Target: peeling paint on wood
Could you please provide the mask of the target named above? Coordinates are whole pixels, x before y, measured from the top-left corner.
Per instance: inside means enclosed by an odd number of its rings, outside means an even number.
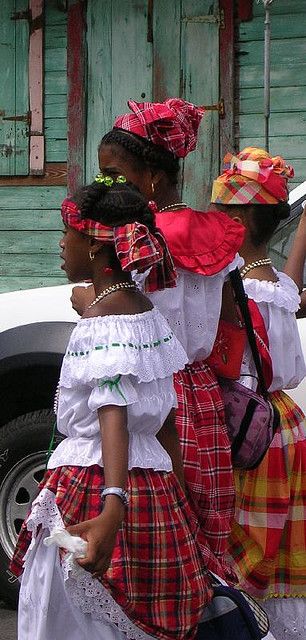
[[[30,37],[29,60],[29,90],[31,115],[30,138],[30,175],[41,175],[44,171],[44,149],[43,126],[43,27],[43,0],[30,0],[30,5],[32,21]]]
[[[70,192],[74,192],[79,185],[83,182],[85,157],[85,93],[84,89],[85,85],[85,28],[84,3],[80,0],[70,0],[68,7],[68,15],[67,32],[69,55],[67,60],[68,64],[67,70],[68,84],[68,165],[69,169],[68,178],[68,188]]]

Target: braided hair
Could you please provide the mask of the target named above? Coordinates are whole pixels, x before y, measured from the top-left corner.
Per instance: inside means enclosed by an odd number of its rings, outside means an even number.
[[[103,145],[117,145],[125,150],[130,156],[136,170],[141,171],[144,165],[153,170],[163,170],[168,177],[171,184],[177,184],[178,180],[179,167],[179,159],[171,152],[134,133],[118,128],[114,128],[102,137],[99,147],[98,152]]]
[[[111,187],[103,183],[95,181],[93,183],[82,188],[77,192],[73,198],[80,210],[82,218],[91,219],[111,227],[120,226],[137,221],[145,225],[154,233],[155,229],[155,222],[154,215],[148,204],[147,200],[133,184],[128,182],[124,183],[117,183],[115,180]]]

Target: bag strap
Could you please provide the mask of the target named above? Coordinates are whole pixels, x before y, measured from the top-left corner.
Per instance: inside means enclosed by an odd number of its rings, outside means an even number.
[[[259,354],[257,346],[251,317],[248,306],[248,297],[245,292],[242,279],[238,267],[235,270],[231,271],[229,275],[233,289],[235,293],[237,303],[240,309],[241,314],[244,321],[248,339],[250,346],[258,377],[259,390],[261,394],[265,399],[268,397],[268,393],[264,377]]]

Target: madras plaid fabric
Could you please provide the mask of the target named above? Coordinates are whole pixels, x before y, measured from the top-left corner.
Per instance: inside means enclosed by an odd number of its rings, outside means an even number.
[[[287,180],[294,175],[294,171],[292,167],[285,164],[283,158],[279,156],[273,157],[264,150],[253,147],[247,147],[236,156],[229,153],[224,157],[224,173],[215,180],[213,185],[211,202],[228,205],[240,204],[255,204],[259,205],[270,204],[276,204],[279,202],[286,202],[288,199]]]
[[[232,526],[234,514],[235,490],[231,459],[231,451],[224,419],[224,405],[216,378],[208,366],[204,363],[195,362],[173,376],[178,402],[176,417],[176,426],[179,434],[184,464],[184,470],[189,502],[192,508],[194,522],[197,529],[197,540],[201,548],[205,564],[212,571],[230,582],[236,582],[236,577],[226,558],[228,539]]]
[[[241,587],[257,598],[306,596],[306,425],[305,418],[300,408],[281,390],[271,394],[281,416],[281,426],[263,460],[257,469],[236,474],[237,499],[236,518],[230,540],[230,555],[239,578]]]
[[[82,219],[80,211],[75,203],[67,197],[62,204],[61,211],[63,223],[104,243],[114,244],[117,256],[123,271],[133,271],[144,272],[151,267],[145,282],[145,291],[150,292],[167,288],[175,287],[177,276],[173,261],[162,233],[158,231],[154,234],[143,224],[136,222],[116,227],[109,227],[90,219]]]
[[[174,474],[134,468],[129,474],[128,490],[130,498],[123,527],[119,530],[110,568],[103,576],[102,583],[132,621],[148,634],[163,640],[185,640],[194,638],[204,605],[210,601],[212,594],[208,577],[204,574],[200,551],[195,543],[190,508]],[[102,508],[100,493],[104,483],[103,470],[96,465],[88,468],[64,467],[47,472],[42,485],[56,494],[56,502],[66,526],[98,516]],[[21,574],[23,556],[30,543],[30,535],[24,524],[10,569],[16,573]]]
[[[154,144],[161,146],[171,152],[178,157],[184,157],[196,147],[199,124],[204,114],[205,110],[201,107],[197,107],[191,103],[179,98],[172,98],[160,103],[143,102],[141,103],[131,100],[128,101],[128,105],[133,113],[124,114],[117,117],[113,126],[138,135],[148,140]]]

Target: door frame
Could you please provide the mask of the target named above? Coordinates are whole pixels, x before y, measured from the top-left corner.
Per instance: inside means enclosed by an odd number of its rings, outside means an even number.
[[[83,183],[85,174],[86,109],[86,69],[86,0],[68,0],[67,49],[68,101],[68,191],[72,192]],[[225,28],[220,28],[219,36],[220,62],[219,76],[220,80],[220,96],[225,100],[225,117],[220,119],[220,162],[228,151],[234,151],[234,0],[219,0],[219,9],[223,12]]]

